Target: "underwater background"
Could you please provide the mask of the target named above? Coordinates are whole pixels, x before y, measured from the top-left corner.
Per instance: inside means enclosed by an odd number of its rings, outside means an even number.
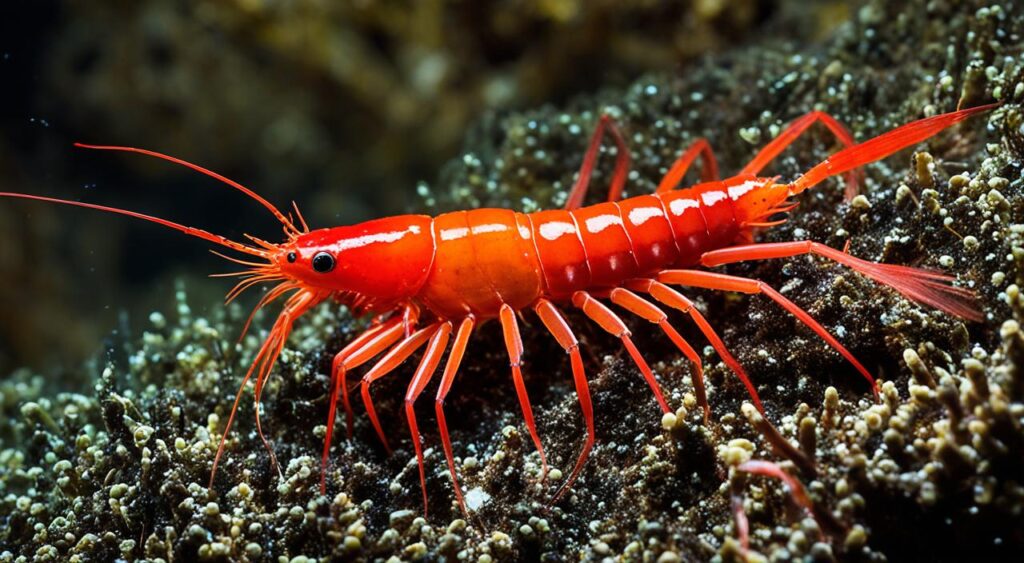
[[[633,322],[634,333],[678,411],[666,419],[609,337],[581,327],[598,421],[598,445],[572,493],[554,508],[546,505],[558,484],[539,481],[539,460],[522,425],[499,331],[489,325],[475,338],[447,407],[462,485],[473,494],[473,519],[464,521],[453,496],[428,399],[417,409],[426,444],[430,514],[422,516],[416,467],[400,407],[411,364],[375,387],[374,396],[397,451],[386,456],[359,404],[354,438],[335,437],[326,498],[318,491],[330,358],[361,327],[343,311],[325,305],[301,320],[263,398],[263,424],[285,472],[280,480],[255,432],[250,401],[243,402],[213,489],[206,488],[219,434],[260,332],[235,345],[254,296],[225,308],[227,285],[206,275],[230,269],[202,243],[152,225],[80,209],[0,198],[0,560],[552,560],[949,560],[1020,557],[1024,543],[1024,340],[1019,324],[1024,306],[1024,178],[1024,7],[1016,2],[929,0],[842,2],[719,0],[595,2],[564,0],[382,2],[156,0],[111,3],[42,0],[0,6],[0,189],[123,207],[240,238],[244,232],[274,241],[281,233],[265,210],[209,178],[154,158],[74,149],[73,141],[150,148],[189,160],[238,180],[283,208],[294,200],[314,228],[396,214],[498,205],[524,211],[561,205],[598,117],[608,112],[622,125],[635,160],[626,195],[650,192],[679,151],[698,136],[710,139],[725,173],[738,169],[788,122],[814,108],[830,112],[862,140],[923,116],[1000,100],[1003,106],[913,150],[866,168],[864,197],[843,203],[838,181],[804,197],[788,223],[763,235],[765,240],[815,239],[868,259],[942,269],[977,291],[987,319],[972,324],[920,307],[841,268],[802,258],[725,268],[770,282],[810,311],[884,381],[880,404],[844,360],[769,302],[699,291],[691,294],[753,378],[780,433],[816,465],[796,468],[763,433],[742,388],[691,325],[682,332],[704,356],[713,418],[705,423],[695,406],[689,366],[659,331]],[[545,334],[524,325],[527,382],[554,467],[568,470],[585,435],[563,352]],[[803,481],[823,518],[801,512],[778,481],[739,475],[734,466],[751,457],[777,460]],[[769,170],[792,179],[835,149],[829,136],[816,132],[793,146]],[[750,552],[739,545],[731,507],[737,497],[751,519]],[[606,154],[592,182],[591,201],[599,200],[613,164]]]

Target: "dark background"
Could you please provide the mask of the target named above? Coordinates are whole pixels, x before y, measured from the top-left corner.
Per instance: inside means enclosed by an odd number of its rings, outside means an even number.
[[[751,0],[654,2],[493,1],[361,2],[148,1],[81,2],[4,2],[0,15],[0,191],[27,192],[118,206],[167,218],[236,238],[247,232],[273,240],[280,234],[269,214],[237,192],[178,166],[140,156],[73,149],[72,141],[137,146],[165,152],[207,166],[249,186],[284,208],[294,199],[314,227],[341,224],[422,207],[416,182],[435,183],[443,163],[457,155],[468,130],[481,115],[562,102],[574,94],[623,85],[647,71],[681,68],[695,58],[754,38],[756,27],[798,8]],[[184,280],[196,312],[216,307],[229,285],[203,276],[228,269],[203,244],[143,223],[89,211],[6,199],[0,202],[0,374],[22,365],[43,371],[76,365],[85,357],[95,357],[122,317],[123,327],[139,326],[151,310],[171,310],[175,280]],[[822,25],[794,30],[794,36],[821,36],[848,14],[840,3],[815,4]]]

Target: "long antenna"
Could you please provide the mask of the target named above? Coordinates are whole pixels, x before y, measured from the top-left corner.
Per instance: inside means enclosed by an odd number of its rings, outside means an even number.
[[[794,181],[790,188],[790,195],[794,195],[812,187],[827,178],[882,159],[936,135],[943,130],[972,116],[1002,106],[1002,101],[989,104],[937,115],[912,122],[835,153]]]
[[[214,234],[204,230],[179,224],[171,221],[144,214],[117,208],[94,204],[35,195],[6,192],[0,192],[0,197],[8,197],[47,202],[74,206],[98,210],[123,215],[155,223],[184,233],[188,235],[203,239],[240,252],[264,258],[268,258],[269,253],[265,250],[256,248],[230,240],[222,236]]]
[[[203,167],[178,158],[154,151],[138,148],[123,146],[93,145],[76,142],[74,146],[87,149],[139,153],[181,165],[220,181],[240,191],[258,202],[270,211],[282,224],[289,235],[307,232],[298,229],[287,217],[270,202],[252,190],[218,173]]]

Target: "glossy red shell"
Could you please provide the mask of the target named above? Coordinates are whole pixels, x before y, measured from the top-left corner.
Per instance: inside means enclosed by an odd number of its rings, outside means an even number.
[[[705,183],[690,188],[585,207],[571,211],[551,210],[525,214],[503,209],[481,209],[448,213],[432,218],[416,215],[391,217],[350,226],[316,231],[300,237],[296,246],[301,256],[293,266],[295,277],[313,286],[340,292],[355,292],[386,304],[412,299],[443,318],[455,318],[471,314],[484,318],[496,316],[503,303],[520,310],[543,297],[559,301],[568,299],[574,291],[617,287],[625,280],[668,268],[694,266],[704,252],[733,244],[742,229],[748,197],[770,182],[767,178],[742,178]],[[328,251],[338,258],[335,270],[327,274],[313,273],[308,266],[315,253]]]

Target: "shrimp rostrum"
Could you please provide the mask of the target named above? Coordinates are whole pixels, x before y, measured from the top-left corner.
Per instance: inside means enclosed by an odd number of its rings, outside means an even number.
[[[775,217],[795,207],[794,197],[835,175],[846,175],[848,196],[856,191],[855,169],[918,143],[971,116],[993,108],[989,105],[923,118],[858,144],[844,126],[827,114],[815,111],[796,120],[734,176],[722,180],[708,141],[698,139],[673,163],[653,194],[621,199],[630,158],[624,141],[609,117],[602,117],[587,150],[581,170],[563,209],[524,213],[503,209],[478,209],[441,214],[392,216],[352,225],[310,230],[299,213],[286,215],[250,189],[197,165],[144,149],[79,145],[90,148],[137,152],[169,160],[221,180],[267,207],[283,226],[286,238],[279,244],[248,236],[244,243],[159,218],[111,207],[24,194],[0,193],[4,196],[79,206],[134,217],[175,229],[245,256],[229,259],[246,267],[227,299],[261,283],[275,284],[258,300],[257,310],[283,298],[285,302],[242,381],[211,468],[211,484],[246,383],[253,380],[256,405],[296,320],[327,299],[344,305],[355,315],[374,319],[367,328],[333,356],[329,408],[322,459],[321,490],[325,490],[330,448],[340,398],[351,436],[353,417],[348,391],[349,374],[361,365],[374,362],[361,378],[360,391],[369,419],[386,448],[388,441],[372,402],[370,384],[388,375],[421,348],[425,348],[404,397],[405,413],[424,486],[423,449],[413,406],[446,358],[434,403],[440,437],[460,508],[467,510],[458,482],[444,408],[474,329],[492,318],[500,323],[510,363],[510,374],[529,433],[547,475],[547,461],[521,371],[524,349],[516,314],[532,312],[569,357],[572,376],[587,434],[572,471],[553,497],[558,500],[580,475],[595,441],[594,416],[580,345],[562,310],[572,308],[619,340],[664,412],[670,409],[654,373],[635,344],[623,313],[655,323],[691,362],[695,394],[706,418],[710,411],[703,383],[701,358],[673,326],[666,311],[673,309],[688,315],[746,389],[754,406],[764,411],[753,383],[711,326],[681,289],[687,287],[764,295],[788,311],[852,364],[878,394],[874,378],[838,339],[799,306],[762,281],[706,270],[723,264],[814,254],[841,264],[920,303],[973,322],[982,318],[973,293],[952,284],[954,277],[930,270],[871,262],[811,240],[776,243],[753,243],[753,232],[779,224]],[[821,121],[845,147],[791,182],[758,175],[764,167],[809,127]],[[609,132],[619,147],[607,202],[582,206],[604,133]],[[684,189],[678,186],[690,166],[700,158],[702,182]],[[256,409],[258,433],[269,449]]]

